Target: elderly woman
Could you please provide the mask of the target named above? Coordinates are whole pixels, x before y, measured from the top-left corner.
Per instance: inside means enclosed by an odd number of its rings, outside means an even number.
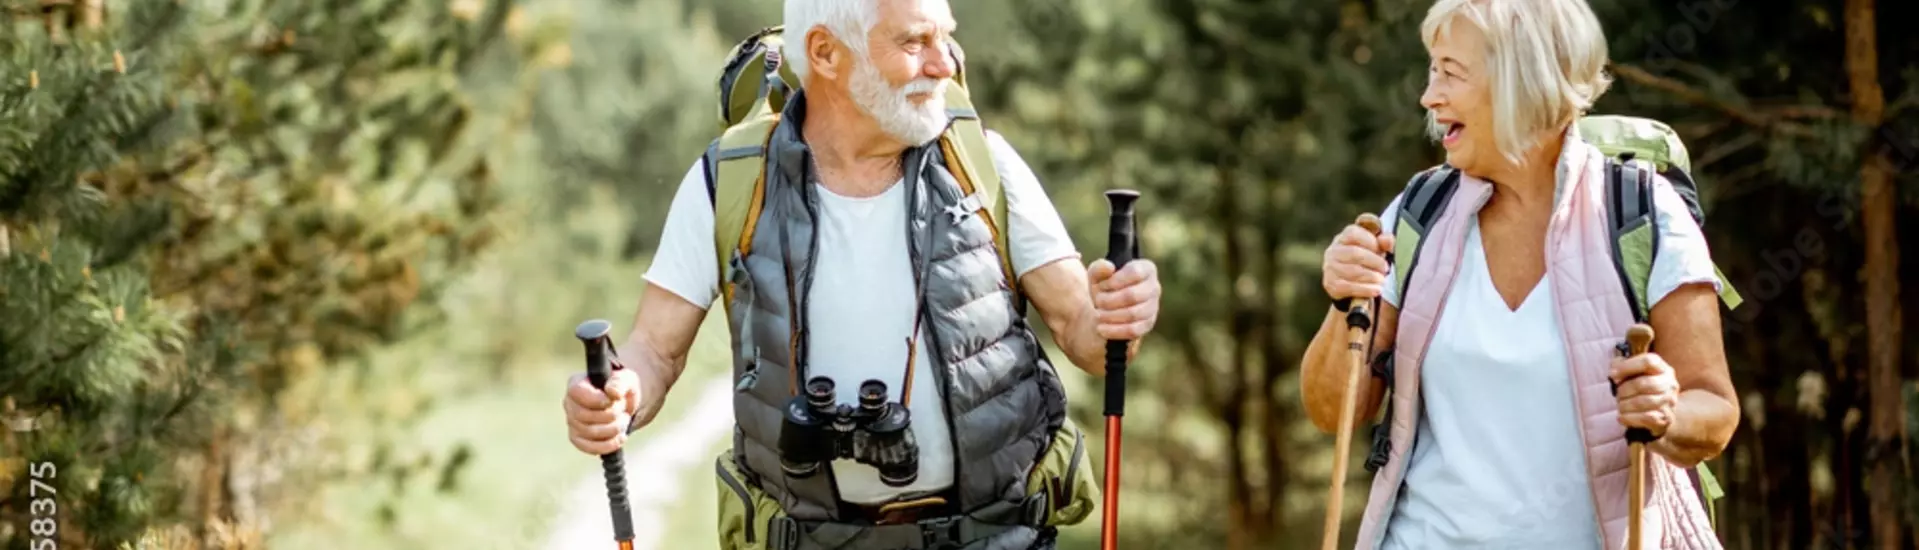
[[[1304,407],[1321,430],[1335,431],[1351,362],[1343,303],[1377,304],[1371,352],[1391,357],[1395,372],[1363,377],[1354,418],[1371,420],[1380,410],[1387,385],[1394,387],[1386,462],[1377,471],[1360,527],[1359,548],[1621,548],[1627,539],[1627,428],[1648,430],[1644,547],[1717,548],[1705,511],[1685,470],[1723,451],[1738,422],[1739,410],[1723,354],[1717,296],[1719,285],[1702,232],[1666,179],[1652,179],[1658,252],[1645,287],[1657,352],[1622,358],[1613,351],[1635,319],[1612,263],[1605,182],[1609,161],[1574,125],[1608,87],[1606,42],[1592,9],[1582,0],[1439,0],[1420,27],[1429,55],[1429,83],[1421,98],[1456,184],[1423,238],[1419,255],[1394,236],[1403,193],[1384,210],[1385,235],[1347,226],[1324,253],[1323,287],[1335,303],[1304,356]],[[1414,265],[1402,298],[1394,270]]]

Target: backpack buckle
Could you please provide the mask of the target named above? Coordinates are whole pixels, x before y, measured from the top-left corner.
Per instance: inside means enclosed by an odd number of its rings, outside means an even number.
[[[801,541],[801,530],[797,520],[786,516],[776,516],[767,523],[767,550],[795,550],[799,548]]]
[[[944,209],[951,218],[951,222],[956,225],[966,220],[982,207],[983,200],[977,191],[972,194],[962,198],[954,204]]]
[[[922,536],[922,548],[926,550],[942,550],[960,548],[960,516],[948,516],[923,520],[918,522]]]
[[[1054,507],[1048,491],[1042,490],[1028,497],[1022,506],[1022,519],[1032,526],[1037,527],[1044,526]]]

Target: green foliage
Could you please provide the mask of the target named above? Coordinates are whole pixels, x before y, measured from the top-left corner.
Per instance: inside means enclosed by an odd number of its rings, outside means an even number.
[[[478,116],[462,77],[478,60],[523,54],[496,46],[506,31],[509,3],[342,0],[317,5],[240,0],[222,3],[142,2],[111,6],[108,28],[79,30],[57,41],[26,23],[8,23],[24,37],[0,45],[0,319],[35,321],[0,323],[0,395],[39,422],[37,430],[0,444],[0,455],[58,463],[63,546],[111,547],[195,517],[247,524],[262,489],[235,485],[258,476],[261,465],[237,462],[231,448],[281,448],[295,444],[275,429],[319,410],[280,403],[282,391],[336,362],[402,338],[438,320],[425,305],[496,238],[492,217],[502,208],[487,150],[506,121]],[[19,462],[0,462],[0,518],[24,518],[28,505]],[[25,532],[0,531],[0,541],[25,548]],[[240,539],[255,526],[217,527]]]
[[[736,0],[697,3],[680,0],[642,0],[621,4],[588,1],[564,3],[548,9],[565,11],[570,21],[570,64],[542,83],[535,119],[551,190],[574,195],[594,186],[612,186],[629,206],[632,229],[624,251],[630,256],[653,247],[673,192],[721,127],[717,109],[717,82],[726,51],[753,29],[777,23],[777,3]],[[753,13],[766,14],[768,18],[750,18]],[[727,31],[720,25],[741,25]],[[568,201],[553,203],[564,208]]]
[[[0,131],[0,320],[0,387],[10,417],[16,407],[32,413],[12,420],[33,425],[29,434],[0,441],[0,456],[19,458],[0,462],[0,479],[26,480],[29,465],[52,464],[51,478],[42,480],[54,489],[61,532],[70,535],[76,528],[107,541],[133,536],[168,498],[170,488],[145,486],[139,480],[162,460],[164,449],[141,437],[167,422],[170,395],[150,374],[148,366],[179,350],[184,334],[177,315],[152,301],[145,264],[136,252],[158,242],[152,232],[168,222],[164,205],[149,201],[115,201],[106,192],[102,173],[133,162],[132,155],[156,145],[151,127],[167,113],[162,94],[184,21],[180,5],[169,2],[142,3],[104,32],[78,31],[56,45],[42,29],[15,24],[19,38],[0,42]],[[25,527],[32,496],[49,497],[23,481],[0,485],[0,518]],[[8,547],[26,548],[26,533],[9,537]]]
[[[225,42],[246,47],[208,53],[186,69],[179,99],[188,111],[180,122],[200,138],[175,153],[193,163],[168,195],[182,204],[173,246],[155,275],[161,287],[187,295],[196,306],[196,326],[233,331],[232,338],[245,342],[227,362],[274,366],[251,373],[268,394],[325,359],[403,336],[409,319],[404,313],[413,302],[433,292],[494,237],[485,217],[499,206],[491,169],[481,154],[485,129],[472,127],[473,107],[460,90],[460,68],[483,53],[503,23],[504,2],[493,2],[483,20],[450,13],[446,4],[396,1],[350,2],[324,9],[267,2],[237,2],[212,15],[206,34],[225,33]]]

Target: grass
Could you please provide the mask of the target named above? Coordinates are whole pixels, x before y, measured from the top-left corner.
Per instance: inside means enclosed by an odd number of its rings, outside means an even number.
[[[375,548],[534,548],[545,541],[567,491],[600,471],[598,460],[576,451],[567,440],[560,401],[566,379],[582,369],[581,345],[570,334],[577,322],[593,316],[613,320],[618,333],[629,329],[648,259],[619,260],[611,245],[619,231],[615,200],[590,200],[586,211],[558,226],[532,228],[500,247],[442,300],[450,322],[358,361],[322,372],[293,391],[286,410],[318,413],[292,419],[319,440],[283,465],[292,487],[312,488],[310,493],[276,495],[270,499],[269,547],[294,549]],[[711,315],[703,326],[680,387],[696,387],[725,371],[728,339],[722,315]],[[671,394],[657,422],[669,423],[689,413],[696,400],[692,390]]]
[[[472,387],[452,395],[403,430],[383,430],[372,417],[353,422],[346,437],[356,442],[343,453],[363,479],[330,487],[314,496],[312,503],[295,508],[314,511],[275,531],[274,548],[535,548],[547,539],[568,491],[600,471],[598,460],[580,453],[569,445],[558,406],[564,380],[580,369],[578,358],[553,356],[488,388]],[[457,473],[455,486],[439,490],[441,475],[406,474],[379,478],[364,474],[378,448],[364,443],[368,432],[378,433],[403,461],[415,458],[437,462],[465,447],[472,457]],[[714,315],[704,328],[680,388],[696,388],[722,372],[726,344],[725,326]],[[658,420],[663,425],[693,413],[691,396],[676,394],[670,397]],[[432,369],[438,374],[423,374],[419,381],[428,386],[458,378],[455,369]]]

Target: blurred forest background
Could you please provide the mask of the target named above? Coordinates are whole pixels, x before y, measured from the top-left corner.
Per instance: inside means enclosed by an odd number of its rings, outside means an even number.
[[[780,17],[778,0],[325,0],[0,0],[0,357],[0,549],[23,549],[50,532],[61,548],[545,548],[577,517],[606,516],[597,462],[567,444],[559,404],[564,379],[582,363],[570,329],[585,317],[628,322],[674,185],[717,130],[714,82],[729,46]],[[1333,450],[1299,410],[1295,363],[1328,304],[1318,285],[1320,251],[1356,213],[1381,209],[1414,172],[1440,160],[1420,131],[1425,55],[1416,34],[1427,0],[969,0],[954,3],[976,103],[1037,171],[1089,259],[1103,254],[1104,189],[1140,189],[1143,254],[1159,262],[1167,289],[1160,325],[1131,375],[1122,516],[1128,548],[1305,548],[1316,545]],[[1919,548],[1919,486],[1913,464],[1919,417],[1919,350],[1900,323],[1919,304],[1912,245],[1919,237],[1919,33],[1919,3],[1863,0],[1593,0],[1609,34],[1618,82],[1596,110],[1668,120],[1690,144],[1716,258],[1749,301],[1725,319],[1726,343],[1745,416],[1731,449],[1710,464],[1726,489],[1717,526],[1730,549]],[[701,390],[724,382],[725,331],[715,315],[663,419],[632,444],[699,448],[692,458],[633,448],[629,456],[649,548],[714,548],[712,458],[725,447]],[[1098,380],[1069,369],[1075,417],[1098,439]],[[1356,467],[1347,483],[1349,541],[1370,475]],[[1098,516],[1068,531],[1068,548],[1095,548]],[[36,504],[56,489],[54,521]]]

